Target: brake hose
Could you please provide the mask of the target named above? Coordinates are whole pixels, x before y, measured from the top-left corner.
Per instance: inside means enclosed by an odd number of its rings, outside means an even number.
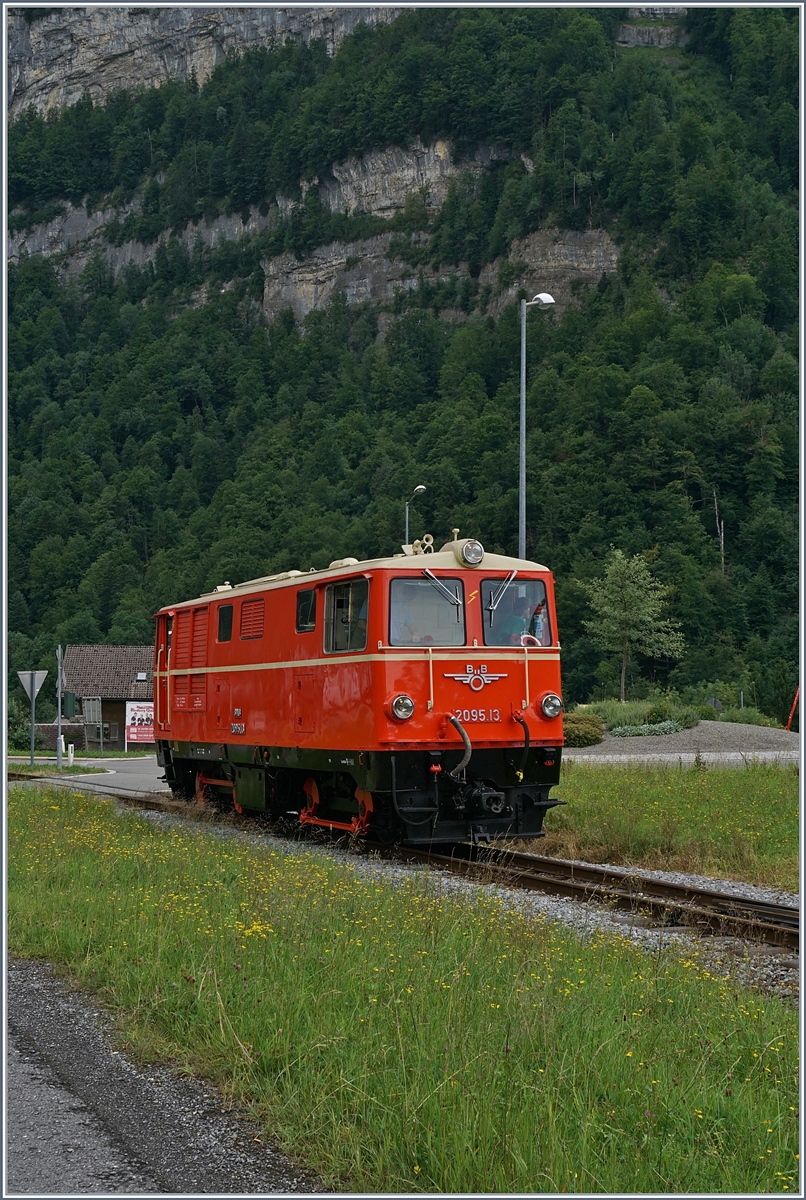
[[[470,740],[465,730],[457,718],[451,715],[449,719],[459,733],[463,741],[465,749],[463,757],[456,767],[452,769],[449,773],[452,777],[457,778],[469,763],[472,753],[472,748]]]
[[[524,718],[519,714],[513,712],[513,719],[522,725],[524,732],[524,750],[519,769],[516,772],[519,783],[522,782],[525,769],[530,746],[530,738],[528,725]]]

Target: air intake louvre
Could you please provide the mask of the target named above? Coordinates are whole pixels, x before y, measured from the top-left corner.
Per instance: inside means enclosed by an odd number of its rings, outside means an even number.
[[[264,630],[264,617],[265,603],[264,598],[242,602],[240,622],[240,638],[244,640],[262,638]]]

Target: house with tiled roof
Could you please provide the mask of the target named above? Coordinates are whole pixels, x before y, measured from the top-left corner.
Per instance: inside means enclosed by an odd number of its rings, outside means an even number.
[[[104,749],[124,749],[125,741],[126,701],[151,701],[153,696],[153,647],[149,645],[68,645],[64,656],[63,685],[65,692],[75,695],[79,718],[83,721],[86,738],[86,749],[100,745],[102,722]]]

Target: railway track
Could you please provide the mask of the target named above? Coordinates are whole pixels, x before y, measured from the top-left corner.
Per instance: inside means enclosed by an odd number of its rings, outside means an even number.
[[[449,855],[407,849],[400,852],[408,861],[421,861],[465,875],[579,900],[600,902],[616,908],[651,917],[659,926],[684,925],[699,931],[747,938],[793,949],[799,947],[799,908],[656,879],[635,870],[608,866],[593,866],[532,854],[488,847],[483,848],[462,845],[454,847]]]
[[[584,901],[593,901],[650,918],[660,927],[685,925],[698,932],[733,936],[799,950],[799,908],[661,880],[632,869],[584,864],[504,848],[455,845],[449,855],[411,848],[392,848],[367,841],[366,848],[382,856],[423,863],[472,878]],[[130,806],[182,815],[188,813],[188,803],[149,793],[119,792],[112,782],[100,784],[93,779],[91,787]]]

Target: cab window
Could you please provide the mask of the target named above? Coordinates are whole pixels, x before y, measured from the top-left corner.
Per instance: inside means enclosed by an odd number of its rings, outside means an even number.
[[[481,586],[484,644],[489,646],[530,645],[552,645],[552,639],[549,619],[545,584],[540,580],[514,580],[504,588],[506,579],[484,579]]]
[[[418,645],[458,646],[465,644],[465,621],[463,588],[461,579],[439,577],[433,580],[404,578],[392,580],[390,584],[390,615],[389,644],[393,646]]]
[[[325,598],[325,651],[330,653],[342,651],[360,651],[366,649],[367,639],[368,580],[355,580],[346,583],[334,584],[327,587]]]
[[[226,642],[231,640],[232,636],[233,614],[233,604],[229,604],[219,606],[218,611],[218,627],[217,638],[218,642]]]
[[[296,603],[296,632],[309,632],[315,630],[316,624],[316,589],[306,589],[297,592]]]

